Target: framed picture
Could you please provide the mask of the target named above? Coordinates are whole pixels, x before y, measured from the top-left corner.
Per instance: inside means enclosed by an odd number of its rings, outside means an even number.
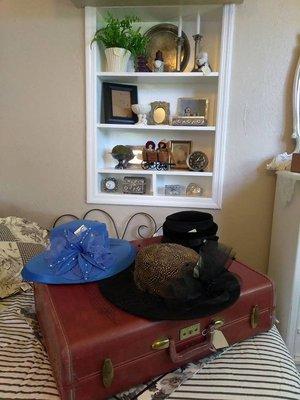
[[[178,116],[185,117],[202,117],[206,120],[207,120],[208,114],[208,99],[192,98],[179,98],[178,101]]]
[[[158,101],[150,103],[151,109],[148,122],[149,125],[169,125],[170,121],[170,103],[162,101]]]
[[[188,155],[191,153],[191,149],[192,143],[191,141],[171,141],[171,162],[176,165],[173,165],[172,168],[179,169],[188,169],[187,160]]]
[[[103,95],[102,95],[104,110],[104,122],[111,124],[133,124],[137,122],[138,118],[136,114],[132,112],[131,106],[138,103],[137,86],[130,85],[126,85],[114,83],[103,82]]]

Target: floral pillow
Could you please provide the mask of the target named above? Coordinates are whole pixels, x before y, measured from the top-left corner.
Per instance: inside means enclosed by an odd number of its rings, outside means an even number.
[[[0,218],[0,298],[4,298],[19,291],[30,289],[30,285],[22,280],[21,273],[23,267],[29,259],[44,250],[44,249],[47,244],[47,231],[41,228],[37,223],[31,222],[21,218],[15,217],[9,217],[5,218]]]

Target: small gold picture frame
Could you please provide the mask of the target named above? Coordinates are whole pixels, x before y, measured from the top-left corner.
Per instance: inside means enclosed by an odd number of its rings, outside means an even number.
[[[150,115],[148,120],[148,124],[151,125],[169,125],[170,121],[170,105],[168,102],[158,101],[150,103],[151,108]]]

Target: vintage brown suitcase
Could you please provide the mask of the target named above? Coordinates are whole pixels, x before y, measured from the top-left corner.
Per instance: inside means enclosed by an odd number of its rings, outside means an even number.
[[[127,314],[113,305],[101,296],[97,283],[74,285],[35,285],[36,310],[50,360],[61,396],[63,400],[97,400],[104,399],[173,369],[190,361],[199,359],[211,353],[210,335],[203,336],[202,332],[209,327],[214,326],[223,332],[230,345],[269,329],[273,325],[274,301],[273,285],[269,278],[238,262],[234,261],[229,269],[239,276],[241,284],[241,296],[236,303],[216,315],[196,320],[182,321],[168,321],[154,322]],[[159,237],[151,240],[133,242],[138,247],[159,241]]]

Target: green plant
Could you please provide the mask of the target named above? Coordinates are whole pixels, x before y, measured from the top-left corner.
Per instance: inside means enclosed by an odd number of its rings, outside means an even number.
[[[141,27],[134,29],[132,25],[134,22],[138,22],[139,18],[136,16],[127,16],[122,19],[115,18],[112,14],[108,13],[105,18],[106,26],[97,30],[92,40],[91,44],[95,42],[99,43],[103,43],[106,48],[117,47],[126,49],[130,51],[135,59],[141,55],[146,55],[146,51],[148,43],[148,38],[140,32]]]
[[[141,27],[136,30],[132,30],[129,39],[129,45],[131,53],[132,53],[135,60],[140,56],[147,56],[147,47],[149,42],[149,38],[140,32]]]

